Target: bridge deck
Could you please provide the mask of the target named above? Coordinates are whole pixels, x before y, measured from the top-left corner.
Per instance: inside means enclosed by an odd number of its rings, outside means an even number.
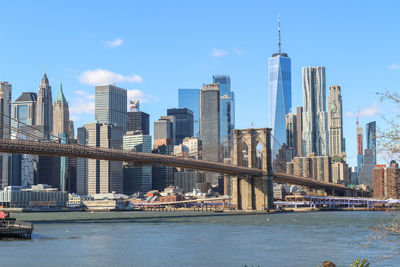
[[[259,177],[266,176],[266,173],[261,169],[236,166],[217,162],[175,157],[177,156],[155,154],[136,152],[118,149],[113,149],[97,147],[91,147],[74,144],[62,144],[51,142],[39,142],[23,140],[14,140],[0,139],[0,152],[20,154],[33,154],[45,156],[58,156],[95,159],[136,163],[144,165],[158,165],[191,169],[214,172],[224,174],[242,177]],[[280,173],[273,173],[274,181],[316,188],[330,188],[338,190],[356,190],[348,188],[341,184],[329,183],[307,178]]]

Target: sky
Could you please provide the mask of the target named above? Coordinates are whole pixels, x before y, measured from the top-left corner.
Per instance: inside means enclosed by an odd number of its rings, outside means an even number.
[[[10,1],[0,0],[1,17],[0,24],[0,80],[13,83],[13,101],[23,92],[36,92],[45,71],[50,81],[54,100],[57,95],[61,82],[70,107],[71,116],[77,128],[94,120],[94,84],[111,83],[128,90],[128,98],[140,98],[142,111],[149,113],[151,122],[166,114],[166,110],[178,106],[177,88],[201,88],[204,83],[212,83],[212,74],[226,74],[230,76],[232,88],[236,95],[236,128],[268,127],[268,58],[277,51],[277,19],[281,17],[282,52],[288,53],[292,61],[292,109],[302,105],[302,89],[301,68],[305,66],[325,66],[327,94],[329,85],[340,85],[342,89],[344,121],[344,132],[348,162],[353,167],[356,163],[356,113],[360,108],[360,124],[365,129],[365,123],[376,120],[378,127],[385,128],[383,116],[393,116],[399,108],[380,102],[376,92],[400,90],[400,38],[399,1],[238,1],[233,0],[207,1],[151,1],[76,1]]]

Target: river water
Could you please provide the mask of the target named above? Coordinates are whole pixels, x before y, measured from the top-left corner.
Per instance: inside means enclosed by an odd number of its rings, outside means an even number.
[[[338,266],[348,266],[355,258],[368,258],[372,266],[400,266],[400,256],[383,260],[382,256],[392,253],[387,243],[381,242],[365,247],[371,232],[369,227],[391,220],[385,212],[370,212],[364,211],[356,212],[332,211],[328,212],[287,213],[252,215],[234,215],[200,212],[110,212],[99,213],[77,212],[53,213],[34,213],[14,214],[17,219],[34,222],[35,228],[32,240],[0,240],[0,265],[19,266],[201,266],[312,266],[322,265],[323,260],[333,261]]]

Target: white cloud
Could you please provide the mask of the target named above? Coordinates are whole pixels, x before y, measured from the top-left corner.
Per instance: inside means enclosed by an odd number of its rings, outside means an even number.
[[[228,51],[223,49],[221,49],[213,48],[212,51],[211,55],[214,57],[220,57],[228,55]]]
[[[362,117],[368,117],[375,116],[383,112],[379,104],[375,102],[376,103],[373,103],[367,107],[360,111],[359,116]],[[346,112],[344,115],[347,117],[356,117],[358,112],[355,113],[351,112]]]
[[[345,114],[345,117],[353,117],[356,115],[352,112],[345,112],[344,116]]]
[[[142,103],[147,103],[151,101],[152,100],[158,100],[154,96],[148,95],[141,91],[137,89],[133,89],[131,90],[127,90],[128,108],[129,106],[129,101],[132,100],[138,100]]]
[[[364,109],[360,112],[360,116],[368,117],[377,115],[381,113],[382,111],[378,103],[372,103],[372,104]]]
[[[70,109],[71,119],[75,121],[79,119],[81,114],[94,114],[95,110],[94,94],[90,94],[86,92],[80,90],[76,90],[75,93],[77,96],[73,98],[70,105]]]
[[[237,48],[232,48],[232,49],[234,53],[234,54],[239,55],[243,54],[244,51],[241,50]]]
[[[390,71],[391,70],[395,70],[400,68],[400,65],[399,64],[393,63],[393,64],[389,66]]]
[[[79,80],[82,84],[96,85],[103,84],[114,84],[120,82],[125,82],[136,83],[143,82],[143,78],[140,76],[136,74],[134,74],[130,76],[125,76],[120,74],[114,73],[110,71],[102,69],[97,69],[95,70],[91,70],[85,71],[80,75]]]
[[[109,47],[117,47],[122,45],[123,44],[123,40],[120,38],[116,38],[116,39],[109,41],[105,41],[106,46]]]

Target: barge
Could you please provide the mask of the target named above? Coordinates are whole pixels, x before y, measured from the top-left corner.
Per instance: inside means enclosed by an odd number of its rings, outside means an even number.
[[[15,218],[11,218],[9,212],[4,212],[0,211],[0,238],[9,237],[14,238],[18,238],[31,239],[31,235],[33,230],[33,226],[31,223],[25,222],[18,222]]]

